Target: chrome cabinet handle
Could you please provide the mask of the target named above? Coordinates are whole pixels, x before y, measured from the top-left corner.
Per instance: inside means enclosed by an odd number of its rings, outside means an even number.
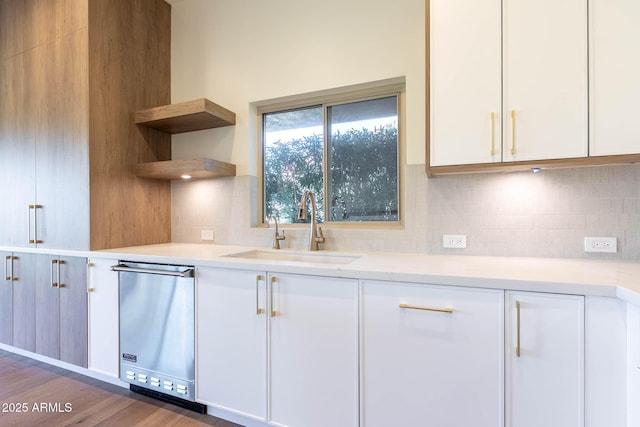
[[[111,271],[123,272],[127,272],[147,274],[154,274],[172,276],[185,278],[189,278],[194,277],[194,273],[195,269],[189,268],[184,271],[168,271],[164,270],[150,269],[130,267],[123,265],[118,264],[111,267]]]
[[[275,317],[279,314],[278,311],[274,310],[274,300],[273,295],[274,285],[277,281],[277,277],[271,277],[270,296],[271,317]]]
[[[426,311],[436,312],[449,313],[453,313],[453,309],[448,307],[444,308],[434,308],[417,306],[406,304],[399,304],[399,308]]]
[[[255,282],[256,296],[256,315],[260,315],[264,313],[263,309],[259,307],[259,282],[265,279],[263,277],[262,275],[257,275],[256,278]]]
[[[520,316],[521,310],[521,306],[520,301],[515,301],[516,307],[516,327],[517,331],[516,346],[516,356],[519,357],[521,356],[521,332],[520,328],[521,320]]]
[[[59,262],[56,258],[51,261],[51,287],[58,287],[58,283],[55,279],[55,274],[56,268],[57,266],[58,277],[59,279]]]

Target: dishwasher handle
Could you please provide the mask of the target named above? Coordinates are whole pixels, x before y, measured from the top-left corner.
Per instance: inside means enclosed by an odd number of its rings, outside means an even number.
[[[170,276],[186,278],[190,278],[194,277],[195,268],[190,268],[184,271],[172,271],[156,269],[152,269],[129,267],[125,265],[119,264],[111,267],[111,271],[123,272],[127,272],[149,274],[153,274]]]

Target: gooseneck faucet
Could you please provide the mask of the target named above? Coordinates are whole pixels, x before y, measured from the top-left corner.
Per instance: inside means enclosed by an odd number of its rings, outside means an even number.
[[[267,221],[267,226],[268,228],[271,221],[272,220],[273,220],[275,224],[275,231],[274,238],[273,249],[280,249],[280,243],[278,243],[282,240],[285,240],[286,238],[284,234],[284,230],[283,229],[281,233],[279,233],[278,226],[278,222],[276,217],[274,216],[270,216]]]
[[[309,199],[311,204],[311,217],[310,230],[309,251],[315,251],[319,250],[318,243],[325,243],[325,238],[323,235],[321,227],[317,226],[316,217],[316,201],[315,196],[310,190],[305,190],[301,199],[298,219],[302,220],[306,220],[307,216],[306,211],[307,211],[306,207],[307,199]]]

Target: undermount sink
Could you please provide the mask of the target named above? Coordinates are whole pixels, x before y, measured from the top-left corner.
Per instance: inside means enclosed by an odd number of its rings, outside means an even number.
[[[252,250],[248,251],[226,255],[226,257],[260,260],[295,262],[305,263],[328,264],[348,264],[360,258],[360,255],[330,254],[320,252],[316,253],[283,252],[264,250]]]

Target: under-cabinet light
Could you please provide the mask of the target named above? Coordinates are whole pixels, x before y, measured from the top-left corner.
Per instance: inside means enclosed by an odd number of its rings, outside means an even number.
[[[184,180],[188,180],[192,178],[191,175],[183,174],[185,175],[181,175],[181,178]]]

